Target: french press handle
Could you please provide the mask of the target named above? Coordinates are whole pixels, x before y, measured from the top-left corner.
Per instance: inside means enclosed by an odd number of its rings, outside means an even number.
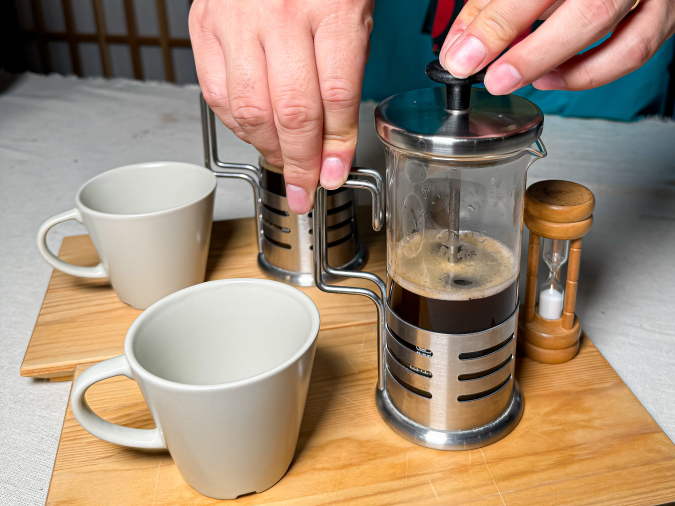
[[[326,206],[327,192],[325,188],[318,185],[312,218],[313,224],[314,280],[317,287],[323,292],[365,296],[372,300],[376,305],[378,316],[377,334],[378,352],[378,389],[383,390],[385,378],[384,371],[384,358],[383,354],[385,349],[384,336],[384,301],[386,290],[385,282],[378,276],[370,272],[343,270],[331,267],[327,260]],[[366,190],[370,192],[372,200],[372,226],[375,231],[379,231],[383,225],[384,217],[384,185],[382,176],[376,170],[356,167],[351,169],[351,174],[343,186],[349,188]],[[336,278],[355,278],[369,280],[377,286],[379,294],[372,290],[365,288],[328,284],[324,281],[324,273]],[[372,178],[374,182],[362,178],[364,177]]]
[[[253,165],[229,162],[225,162],[219,159],[217,143],[217,136],[215,115],[200,93],[200,104],[204,150],[205,167],[212,171],[218,178],[246,180],[251,186],[254,196],[254,209],[257,228],[256,232],[258,253],[263,254],[263,234],[261,193],[259,184],[261,173],[259,168]],[[220,169],[225,169],[221,171],[214,169],[214,165]]]

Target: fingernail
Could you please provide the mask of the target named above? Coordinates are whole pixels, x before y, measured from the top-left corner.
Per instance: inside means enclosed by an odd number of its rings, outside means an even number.
[[[445,67],[446,56],[448,52],[452,47],[454,43],[459,37],[462,33],[464,32],[460,31],[447,38],[442,48],[439,58],[441,65]]]
[[[331,157],[325,159],[323,162],[320,174],[320,181],[322,186],[327,189],[336,189],[343,184],[347,176],[344,163],[338,157]]]
[[[532,83],[535,88],[541,90],[563,90],[567,89],[567,85],[563,79],[557,71],[552,71]]]
[[[458,44],[449,51],[445,58],[445,68],[454,76],[462,79],[474,74],[478,68],[485,59],[487,54],[486,48],[480,40],[474,37],[466,37],[463,41]]]
[[[522,78],[516,68],[507,63],[503,63],[490,68],[488,71],[484,81],[486,87],[489,92],[494,95],[504,95],[516,90],[521,86]]]
[[[288,206],[291,211],[296,214],[305,214],[309,212],[310,208],[310,201],[309,196],[305,190],[297,186],[289,184],[286,187]]]

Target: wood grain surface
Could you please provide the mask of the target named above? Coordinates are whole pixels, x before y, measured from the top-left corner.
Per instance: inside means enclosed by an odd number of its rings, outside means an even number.
[[[531,216],[546,221],[560,223],[571,223],[586,220],[593,212],[595,205],[595,197],[589,189],[582,185],[571,181],[555,180],[545,180],[533,184],[528,187],[525,194],[525,207]]]
[[[484,449],[447,453],[420,447],[401,439],[385,426],[375,408],[376,349],[374,324],[321,330],[305,413],[295,458],[285,477],[267,492],[238,498],[233,504],[321,505],[326,504],[361,505],[407,504],[412,505],[661,505],[675,500],[675,447],[587,338],[583,338],[580,352],[572,361],[558,365],[540,364],[519,356],[517,374],[526,400],[522,422],[506,438]],[[207,505],[221,502],[201,496],[183,481],[169,454],[128,449],[99,440],[80,427],[68,407],[47,500],[47,505]],[[135,382],[124,378],[111,378],[91,387],[86,398],[97,413],[112,422],[139,428],[155,427]]]
[[[120,301],[107,280],[79,278],[54,270],[30,341],[20,369],[21,375],[56,380],[70,379],[77,364],[103,360],[123,353],[123,343],[127,330],[142,311],[133,308]],[[266,278],[258,266],[253,218],[214,222],[206,276],[207,280],[234,278]],[[331,295],[311,287],[300,289],[312,298],[319,308],[322,329],[338,328],[356,323],[367,323],[376,321],[375,305],[358,296]],[[385,276],[385,251],[384,232],[376,234],[370,226],[368,212],[360,213],[360,234],[369,251],[368,262],[363,269]],[[81,265],[95,265],[100,261],[88,235],[65,237],[59,256],[66,261]],[[372,284],[362,280],[346,280],[339,283],[372,288]]]

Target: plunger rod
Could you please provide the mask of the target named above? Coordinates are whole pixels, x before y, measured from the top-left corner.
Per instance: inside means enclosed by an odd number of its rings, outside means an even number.
[[[460,204],[461,184],[459,180],[449,179],[449,190],[448,213],[449,222],[448,225],[448,234],[447,238],[448,258],[450,263],[455,265],[459,260],[460,219]]]

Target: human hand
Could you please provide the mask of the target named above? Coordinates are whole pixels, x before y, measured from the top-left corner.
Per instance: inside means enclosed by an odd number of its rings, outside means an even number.
[[[372,27],[373,0],[195,0],[190,10],[189,25],[199,83],[205,100],[224,124],[243,140],[252,144],[273,165],[283,167],[289,208],[295,213],[304,214],[311,209],[318,179],[328,189],[338,188],[348,178],[357,142],[359,109],[364,69],[367,60],[369,37]]]
[[[489,92],[496,95],[504,95],[530,83],[539,90],[582,90],[598,87],[613,81],[639,68],[651,58],[665,41],[675,33],[675,2],[671,0],[643,0],[636,6],[635,0],[469,0],[450,29],[440,53],[440,60],[445,68],[458,78],[474,74],[492,61],[537,19],[547,19],[542,25],[505,53],[489,67],[485,79],[485,85]],[[611,37],[598,46],[580,55],[578,53],[611,32]]]

